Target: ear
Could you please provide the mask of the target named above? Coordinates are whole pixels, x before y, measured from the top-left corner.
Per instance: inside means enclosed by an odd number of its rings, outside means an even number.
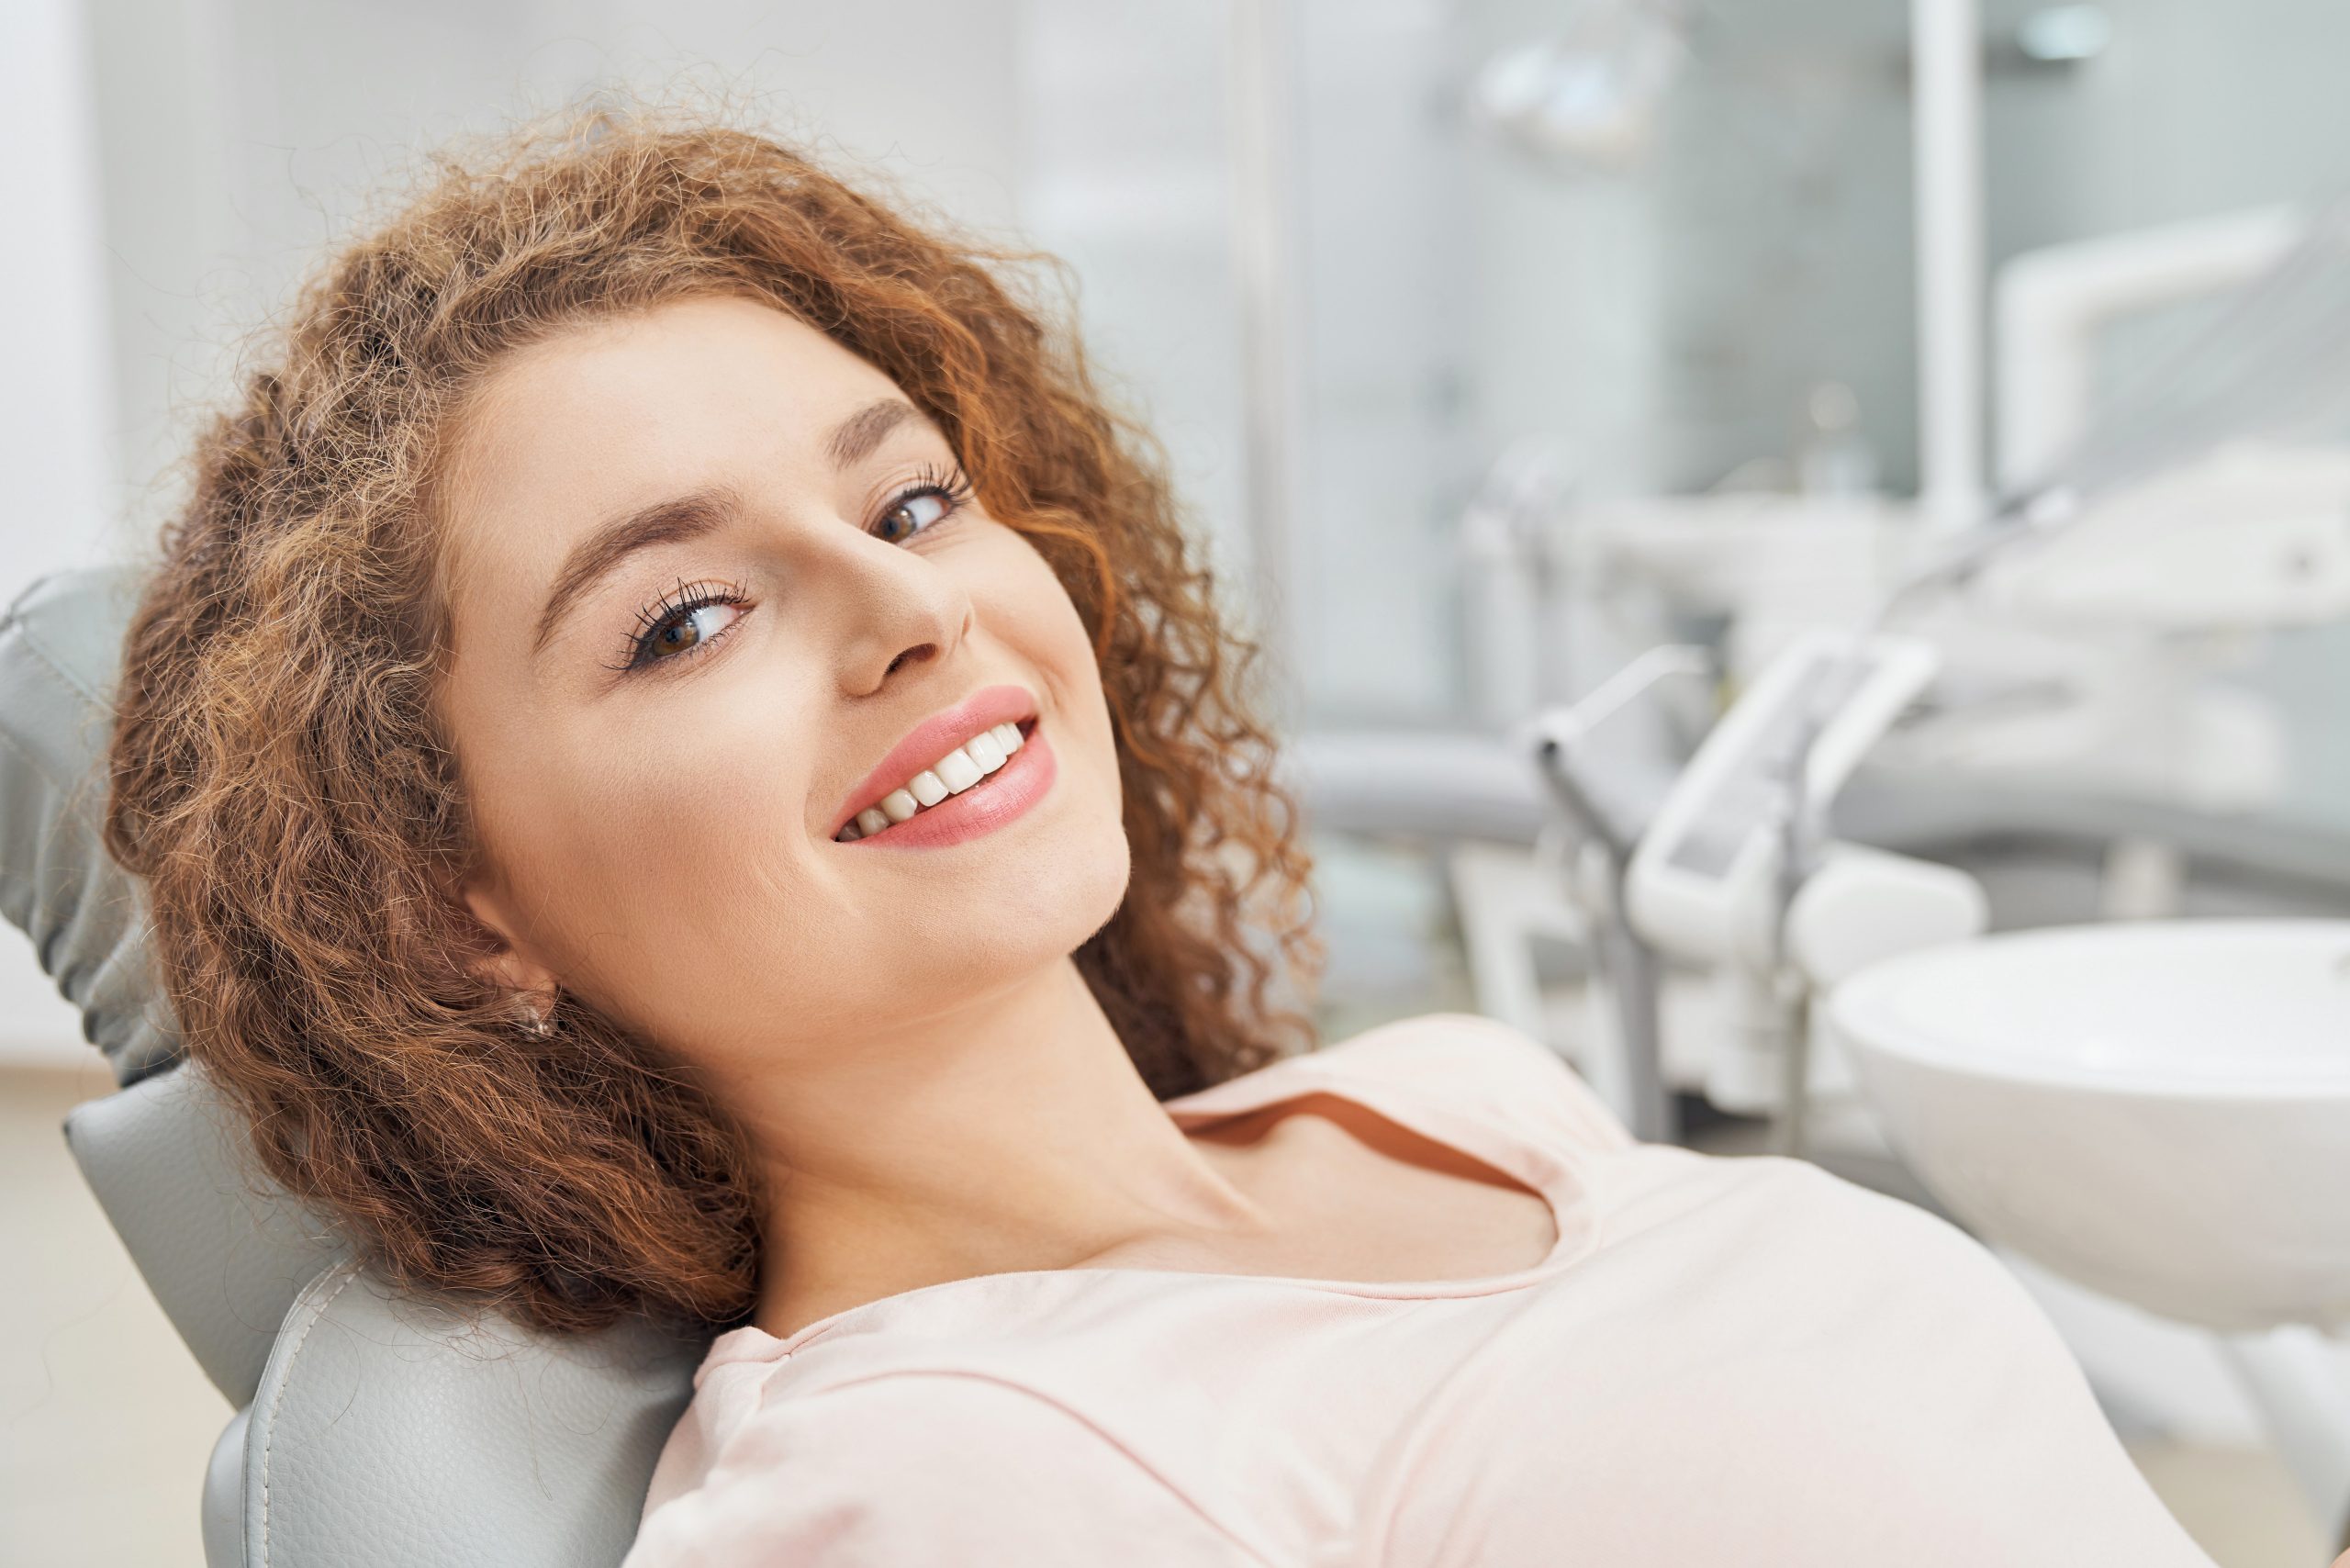
[[[506,890],[486,873],[468,873],[456,889],[459,899],[478,924],[488,940],[488,950],[472,963],[476,976],[491,986],[551,1000],[558,988],[555,973],[531,955],[522,935],[522,924]]]

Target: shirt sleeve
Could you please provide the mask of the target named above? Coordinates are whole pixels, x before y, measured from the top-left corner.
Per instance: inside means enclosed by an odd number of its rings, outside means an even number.
[[[623,1568],[890,1568],[931,1562],[989,1568],[1223,1568],[1267,1562],[1108,1436],[1053,1399],[981,1374],[897,1372],[777,1403],[734,1433],[700,1486],[654,1509],[645,1518]]]

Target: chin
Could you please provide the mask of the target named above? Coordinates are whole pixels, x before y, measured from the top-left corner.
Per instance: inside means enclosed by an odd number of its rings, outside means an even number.
[[[1131,852],[1122,822],[1113,821],[1074,844],[1065,845],[1040,875],[1020,879],[1025,885],[1012,905],[1023,911],[1024,924],[1035,934],[1040,956],[1066,956],[1085,943],[1113,918],[1124,902],[1131,877]]]
[[[991,953],[990,967],[1024,969],[1076,951],[1114,917],[1125,900],[1131,874],[1131,855],[1123,823],[1113,819],[1091,823],[1081,834],[1063,835],[1048,853],[1024,855],[1018,867],[994,882],[997,891],[970,943],[972,949]]]

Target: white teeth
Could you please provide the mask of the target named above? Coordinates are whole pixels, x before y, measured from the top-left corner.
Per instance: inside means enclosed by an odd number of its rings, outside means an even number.
[[[1016,722],[1007,722],[982,732],[864,811],[839,835],[844,843],[874,834],[892,823],[901,822],[953,794],[958,794],[1002,767],[1025,743]]]
[[[959,794],[976,784],[984,775],[977,763],[959,746],[940,759],[933,770],[952,792]]]

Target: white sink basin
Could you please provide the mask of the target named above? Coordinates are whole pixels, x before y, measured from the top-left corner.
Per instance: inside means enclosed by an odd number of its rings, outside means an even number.
[[[2104,924],[2001,935],[1923,950],[1870,967],[1834,990],[1824,1014],[1896,1146],[1936,1196],[1975,1230],[2090,1287],[2172,1317],[2233,1331],[2306,1322],[2333,1330],[2350,1327],[2350,921],[2232,920]]]

